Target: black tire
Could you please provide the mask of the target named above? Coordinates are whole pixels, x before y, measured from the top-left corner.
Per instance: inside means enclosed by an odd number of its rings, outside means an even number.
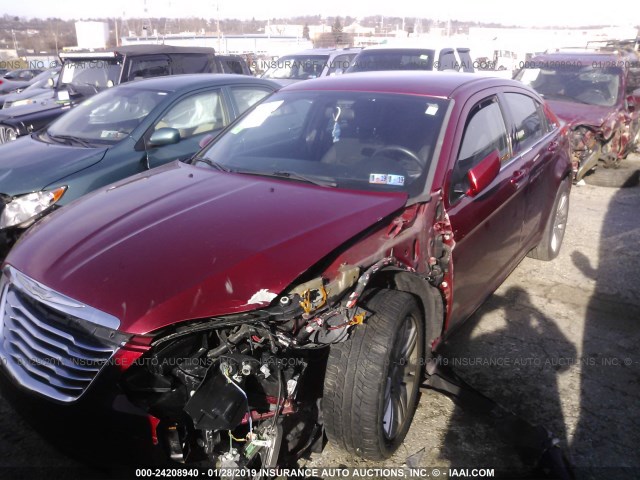
[[[556,258],[560,251],[566,228],[569,209],[569,180],[565,179],[560,185],[557,192],[550,215],[544,230],[542,240],[534,249],[529,252],[528,256],[532,258],[544,261],[550,261]]]
[[[614,188],[623,188],[637,186],[640,182],[640,172],[638,163],[630,160],[625,160],[616,168],[599,169],[584,177],[584,182],[590,185]]]
[[[415,412],[422,375],[422,368],[424,353],[424,321],[418,304],[414,296],[405,292],[389,290],[378,290],[365,305],[372,313],[362,325],[357,326],[351,338],[345,342],[332,345],[326,370],[322,403],[324,423],[328,438],[352,454],[371,460],[381,460],[389,457],[403,441]],[[395,405],[401,414],[398,423],[388,421],[390,412],[396,412]],[[391,402],[392,397],[398,404]]]

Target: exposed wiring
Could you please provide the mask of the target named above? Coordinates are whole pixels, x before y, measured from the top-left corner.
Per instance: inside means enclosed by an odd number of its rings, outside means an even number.
[[[273,418],[272,429],[276,429],[278,419],[280,415],[281,410],[281,406],[283,403],[283,377],[282,370],[278,367],[278,373],[279,373],[278,377],[279,381],[278,396],[275,414]]]
[[[229,429],[228,433],[232,440],[239,442],[245,442],[248,440],[244,439],[235,437]]]
[[[247,402],[247,409],[249,426],[249,430],[248,437],[253,439],[253,434],[252,417],[248,401],[248,397],[242,388],[237,384],[233,380],[230,376],[229,368],[224,368],[222,373],[226,377],[228,382],[236,387],[241,393],[244,397]]]

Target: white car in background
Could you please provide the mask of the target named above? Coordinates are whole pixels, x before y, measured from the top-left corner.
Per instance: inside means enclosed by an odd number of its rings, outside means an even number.
[[[355,59],[347,71],[349,73],[372,71],[397,70],[415,70],[458,71],[470,73],[475,73],[474,63],[468,47],[424,47],[391,45],[368,47],[362,50]]]

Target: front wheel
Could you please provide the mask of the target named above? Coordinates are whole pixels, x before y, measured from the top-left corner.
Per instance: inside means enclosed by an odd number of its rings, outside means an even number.
[[[424,355],[424,322],[416,298],[409,293],[390,290],[378,290],[365,305],[373,313],[364,324],[357,326],[352,336],[348,341],[331,346],[325,378],[322,406],[324,422],[328,437],[350,453],[372,460],[388,458],[402,442],[408,430],[415,411],[422,375],[422,366]]]

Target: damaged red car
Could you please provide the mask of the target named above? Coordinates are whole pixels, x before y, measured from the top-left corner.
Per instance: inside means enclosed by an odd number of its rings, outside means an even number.
[[[609,168],[616,168],[627,155],[635,150],[640,139],[640,56],[634,51],[588,51],[552,53],[538,56],[528,62],[514,77],[540,93],[561,120],[565,121],[570,131],[574,180],[579,181],[599,165]]]
[[[140,436],[175,462],[250,468],[290,464],[310,449],[320,448],[324,436],[351,453],[370,459],[387,458],[400,445],[412,421],[427,361],[440,341],[480,306],[526,255],[549,261],[559,253],[567,218],[571,177],[568,138],[540,96],[517,81],[471,75],[423,72],[387,72],[346,75],[297,83],[268,98],[231,126],[187,164],[177,162],[106,187],[46,217],[22,237],[4,263],[1,290],[1,353],[4,393],[17,392],[53,412],[88,408],[102,432],[107,426],[95,419],[99,408],[106,407],[121,417],[142,419]]]

